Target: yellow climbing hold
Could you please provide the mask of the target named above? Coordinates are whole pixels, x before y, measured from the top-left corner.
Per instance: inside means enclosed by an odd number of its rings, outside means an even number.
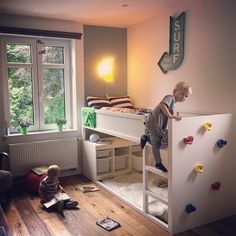
[[[194,168],[194,170],[198,173],[203,173],[203,168],[205,167],[201,164],[196,164]]]
[[[203,127],[206,131],[211,131],[213,126],[211,122],[208,122],[204,124]]]

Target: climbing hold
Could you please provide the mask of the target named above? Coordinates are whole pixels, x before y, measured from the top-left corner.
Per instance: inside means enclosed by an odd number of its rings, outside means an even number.
[[[220,139],[217,141],[217,145],[219,148],[223,148],[227,143],[227,141],[222,139]]]
[[[220,182],[216,182],[212,184],[211,185],[212,190],[218,191],[220,189],[221,185],[221,183]]]
[[[194,168],[194,170],[198,173],[203,173],[203,168],[205,167],[201,164],[196,164]]]
[[[203,127],[206,131],[211,131],[212,130],[212,126],[213,126],[211,122],[208,122],[204,124]]]
[[[185,138],[184,137],[183,142],[186,144],[192,144],[193,142],[193,138],[194,140],[193,136],[189,136]]]
[[[195,206],[191,204],[187,204],[185,210],[187,213],[191,213],[196,211],[196,207]]]

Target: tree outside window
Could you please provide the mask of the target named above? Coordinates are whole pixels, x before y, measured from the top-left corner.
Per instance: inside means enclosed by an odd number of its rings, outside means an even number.
[[[69,86],[70,81],[68,77],[69,73],[68,58],[69,53],[68,52],[69,48],[65,42],[45,40],[45,42],[39,44],[37,38],[28,42],[21,39],[18,44],[16,37],[12,40],[8,38],[5,41],[5,50],[6,59],[5,64],[7,68],[6,70],[5,77],[8,87],[9,115],[9,119],[11,127],[15,127],[21,117],[27,117],[30,119],[32,129],[39,130],[51,129],[55,127],[55,120],[58,118],[68,120],[69,113],[70,101],[66,95],[66,86]]]

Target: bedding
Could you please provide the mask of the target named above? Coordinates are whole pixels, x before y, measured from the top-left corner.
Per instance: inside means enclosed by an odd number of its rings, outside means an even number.
[[[112,107],[127,108],[133,109],[134,107],[131,100],[129,96],[114,96],[112,97],[108,97],[110,101]]]
[[[111,103],[109,99],[107,98],[101,97],[91,96],[87,96],[87,99],[88,107],[92,107],[98,109],[102,107],[110,107],[111,105]]]
[[[138,109],[125,108],[115,107],[104,107],[99,110],[113,112],[130,113],[137,113],[138,111]]]
[[[98,109],[102,108],[103,107],[110,107],[125,108],[134,109],[133,103],[132,102],[129,96],[117,96],[103,97],[91,96],[87,96],[87,101],[88,107],[92,107]]]

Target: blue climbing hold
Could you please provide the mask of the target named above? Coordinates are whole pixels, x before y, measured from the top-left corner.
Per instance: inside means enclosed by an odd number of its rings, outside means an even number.
[[[187,205],[186,206],[185,210],[187,213],[191,213],[196,211],[196,207],[191,204],[189,204]]]
[[[222,139],[220,139],[217,141],[217,145],[219,148],[223,148],[227,143],[227,141]]]

